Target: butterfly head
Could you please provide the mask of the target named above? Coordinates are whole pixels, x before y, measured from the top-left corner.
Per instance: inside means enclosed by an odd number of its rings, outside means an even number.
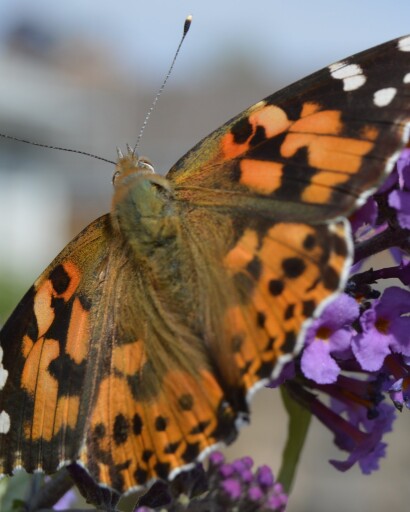
[[[112,224],[128,238],[139,239],[151,229],[153,223],[160,223],[172,195],[171,183],[164,177],[155,173],[153,165],[147,158],[138,156],[136,152],[127,146],[128,153],[124,156],[118,149],[118,160],[113,177],[114,193],[111,214]]]
[[[128,181],[127,177],[144,174],[156,174],[153,165],[148,158],[139,156],[128,144],[127,146],[127,154],[124,156],[121,150],[117,148],[118,159],[112,179],[113,185],[117,188],[120,181],[124,180]]]

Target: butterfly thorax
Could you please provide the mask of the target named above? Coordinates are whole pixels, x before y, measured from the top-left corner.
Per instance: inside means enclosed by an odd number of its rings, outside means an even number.
[[[119,159],[114,177],[114,185],[115,189],[111,213],[111,220],[113,228],[120,233],[123,239],[129,246],[138,260],[142,261],[153,256],[155,249],[171,244],[177,233],[177,224],[174,210],[172,206],[172,190],[170,182],[165,178],[155,173],[152,166],[145,160],[141,160],[136,156],[131,154]]]
[[[114,183],[115,190],[110,217],[112,227],[119,235],[118,239],[124,248],[129,263],[134,266],[135,273],[156,304],[153,308],[147,306],[144,314],[150,319],[150,323],[157,324],[156,311],[162,307],[172,313],[172,324],[186,321],[192,311],[192,296],[197,296],[197,279],[192,279],[187,283],[186,276],[195,275],[194,262],[191,258],[183,257],[187,243],[182,233],[183,217],[180,210],[181,206],[173,198],[173,192],[170,182],[164,177],[154,173],[151,166],[130,154],[119,160]],[[135,296],[135,303],[146,303],[143,296],[139,297],[138,287],[134,286],[132,292]]]

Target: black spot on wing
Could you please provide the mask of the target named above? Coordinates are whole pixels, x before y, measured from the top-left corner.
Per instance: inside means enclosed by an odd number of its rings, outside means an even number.
[[[294,316],[295,304],[288,304],[284,312],[284,320],[289,320],[293,318]]]
[[[194,403],[194,399],[192,395],[193,394],[187,393],[182,395],[178,398],[178,402],[179,406],[182,410],[187,411],[192,410]]]
[[[264,312],[260,311],[258,311],[257,314],[257,323],[258,327],[263,328],[265,325],[266,319],[266,315]]]
[[[284,288],[284,284],[282,280],[277,279],[273,279],[269,281],[269,292],[274,296],[278,296],[283,292]]]
[[[252,126],[247,117],[244,117],[233,125],[231,129],[231,132],[233,136],[235,144],[242,144],[246,142],[252,134]]]
[[[176,442],[170,443],[169,444],[165,446],[164,451],[165,454],[175,454],[181,444],[180,440]]]
[[[141,416],[137,413],[135,413],[133,417],[132,424],[132,428],[133,432],[135,435],[139,435],[142,433],[143,423]]]
[[[203,433],[207,429],[210,424],[210,421],[208,420],[203,420],[205,421],[198,422],[196,426],[191,429],[190,434],[193,435]]]
[[[281,347],[281,350],[285,353],[289,353],[293,352],[296,342],[297,339],[296,334],[294,331],[287,331],[285,335],[285,338],[283,343]]]
[[[50,274],[49,278],[56,293],[59,295],[66,291],[70,283],[70,278],[63,266],[60,264],[55,267]]]
[[[322,275],[323,283],[325,287],[329,290],[335,290],[338,288],[340,281],[340,276],[335,270],[335,269],[329,266],[324,271]]]
[[[86,361],[84,360],[80,363],[76,363],[70,356],[63,352],[59,357],[51,361],[48,367],[48,372],[59,382],[58,391],[58,396],[81,396],[83,392],[83,386],[86,369]]]
[[[200,447],[199,443],[188,443],[186,448],[182,455],[182,459],[186,462],[188,463],[197,458],[200,452]]]
[[[93,432],[94,436],[98,439],[100,439],[104,437],[106,433],[106,429],[104,424],[102,423],[97,423],[99,424],[95,425]]]
[[[306,265],[302,258],[295,257],[291,257],[283,260],[282,264],[282,268],[284,272],[287,277],[292,279],[300,277],[306,269]]]
[[[255,280],[259,280],[262,270],[262,265],[260,260],[258,256],[254,256],[252,260],[247,264],[246,269],[249,273]]]
[[[346,257],[348,253],[348,247],[345,239],[341,237],[338,235],[334,234],[332,237],[331,241],[333,250],[335,251],[337,255],[344,257]]]
[[[263,379],[268,378],[272,375],[273,365],[271,361],[269,362],[262,362],[256,373],[260,379]]]
[[[157,473],[158,477],[163,479],[166,480],[170,472],[170,464],[168,463],[162,463],[158,462],[154,467],[154,471]]]
[[[68,302],[61,298],[57,298],[53,297],[51,301],[51,306],[54,310],[54,318],[49,328],[45,334],[45,338],[51,339],[58,340],[61,346],[65,345],[66,340],[72,315],[72,306],[73,302],[71,298]]]
[[[135,470],[134,475],[135,480],[139,485],[143,485],[147,482],[148,476],[148,472],[142,468],[140,467],[139,467]]]
[[[129,430],[129,424],[127,418],[122,414],[117,414],[114,421],[114,425],[113,432],[114,442],[118,445],[122,444],[127,441]]]
[[[144,462],[148,462],[152,457],[154,454],[153,450],[145,449],[142,454],[142,459]]]
[[[155,429],[158,431],[165,431],[167,427],[168,422],[167,419],[162,416],[158,416],[155,420]]]
[[[302,309],[303,314],[306,318],[311,317],[312,317],[314,311],[316,307],[316,303],[312,300],[307,300],[303,302]]]
[[[317,241],[316,242],[316,237],[312,234],[308,234],[305,238],[303,242],[303,247],[304,249],[309,251],[313,249],[316,245]]]

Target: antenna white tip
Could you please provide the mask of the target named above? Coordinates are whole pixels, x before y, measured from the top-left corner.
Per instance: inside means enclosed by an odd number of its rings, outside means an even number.
[[[185,37],[189,30],[192,22],[192,15],[188,15],[186,19],[185,19],[183,31],[183,37]]]

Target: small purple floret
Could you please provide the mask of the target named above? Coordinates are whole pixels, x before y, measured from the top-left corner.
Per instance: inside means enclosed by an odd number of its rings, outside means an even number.
[[[248,496],[250,500],[254,501],[258,501],[262,498],[263,494],[262,490],[258,486],[254,485],[250,487],[248,491]]]
[[[214,451],[216,452],[212,452],[209,458],[210,463],[214,466],[218,466],[222,465],[225,461],[224,455],[220,452],[218,451]]]
[[[263,487],[270,487],[274,484],[274,480],[273,475],[271,469],[266,465],[264,465],[259,467],[256,473],[256,478],[258,483]]]
[[[236,500],[240,498],[242,492],[241,485],[239,481],[233,478],[231,478],[224,480],[221,484],[221,485],[223,489],[226,493],[232,500]]]
[[[306,337],[306,345],[301,358],[301,368],[304,375],[308,378],[320,384],[329,384],[335,382],[340,372],[340,368],[334,358],[335,354],[343,357],[344,353],[349,350],[353,336],[355,332],[352,326],[353,321],[357,319],[359,315],[359,307],[356,301],[351,297],[345,294],[340,294],[323,312],[319,318],[312,323],[308,330]]]
[[[219,472],[223,478],[227,478],[232,476],[234,474],[234,470],[231,464],[224,463],[224,464],[219,467]]]

